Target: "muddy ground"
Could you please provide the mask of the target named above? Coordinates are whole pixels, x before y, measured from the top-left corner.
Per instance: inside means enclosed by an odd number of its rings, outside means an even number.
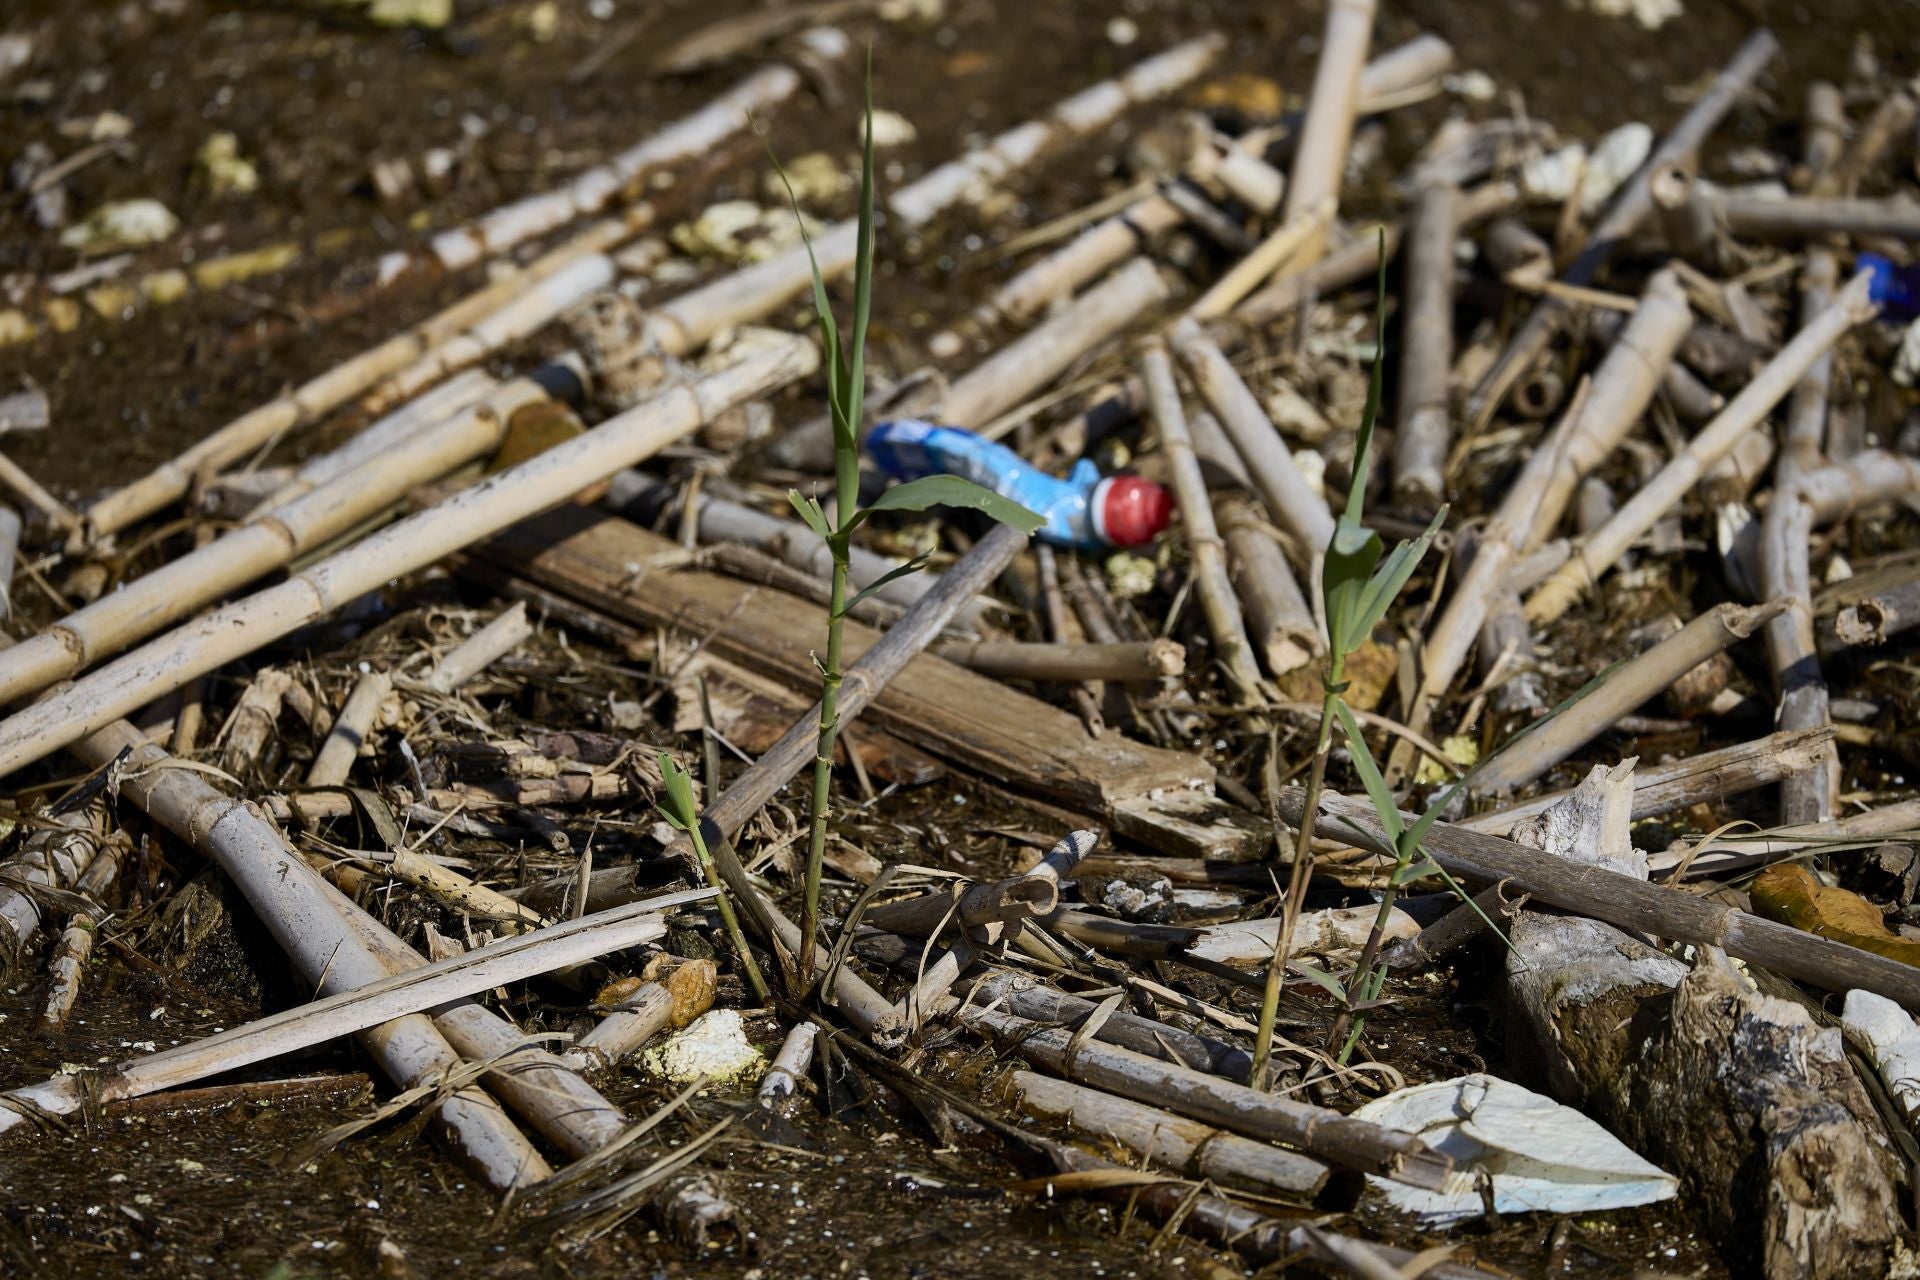
[[[132,122],[125,148],[89,163],[67,181],[76,211],[135,195],[159,198],[182,219],[182,233],[137,255],[143,272],[289,240],[302,256],[288,269],[132,316],[81,315],[75,329],[0,348],[0,394],[28,376],[50,395],[54,427],[5,441],[8,454],[69,499],[130,479],[236,415],[470,290],[474,275],[374,286],[376,259],[512,198],[539,191],[700,105],[740,76],[741,63],[670,79],[647,73],[654,50],[746,5],[730,0],[555,4],[551,39],[532,38],[529,0],[458,0],[454,24],[438,32],[380,30],[310,4],[13,0],[0,9],[0,30],[34,34],[34,62],[0,87],[0,162],[38,141],[64,157],[86,145],[86,123],[111,110]],[[76,1127],[0,1148],[0,1256],[11,1275],[382,1275],[381,1240],[393,1241],[417,1276],[690,1275],[987,1277],[1203,1275],[1226,1257],[1089,1200],[1037,1201],[1002,1188],[1025,1174],[979,1134],[942,1146],[892,1098],[804,1124],[800,1148],[740,1138],[727,1148],[728,1184],[752,1231],[696,1257],[635,1223],[571,1251],[497,1221],[495,1199],[405,1125],[383,1127],[294,1164],[288,1155],[371,1101],[353,1054],[332,1050],[272,1072],[344,1077],[306,1096],[204,1109],[109,1110]],[[875,100],[916,124],[918,140],[891,155],[885,181],[908,181],[973,134],[999,130],[1172,40],[1219,26],[1235,37],[1226,65],[1302,92],[1311,74],[1322,6],[1297,1],[1181,3],[950,1],[938,17],[852,26],[875,43]],[[1784,46],[1766,88],[1788,102],[1812,76],[1839,77],[1856,36],[1869,35],[1887,65],[1920,70],[1920,30],[1907,3],[1687,2],[1685,16],[1657,33],[1568,4],[1387,0],[1378,45],[1431,30],[1566,132],[1587,135],[1632,118],[1663,127],[1755,23],[1773,25]],[[281,959],[235,898],[199,946],[176,947],[149,919],[112,932],[69,1034],[51,1043],[26,1034],[43,991],[32,976],[0,990],[0,1087],[204,1034],[298,1000]],[[880,363],[899,371],[926,362],[918,346],[1010,271],[994,244],[1106,193],[1122,181],[1130,135],[1122,129],[1058,162],[991,221],[970,214],[938,225],[914,243],[883,243],[875,337]],[[1474,1224],[1458,1233],[1519,1275],[1719,1274],[1681,1210],[1666,1208],[1579,1221],[1557,1242],[1545,1220]],[[1392,1056],[1414,1082],[1501,1061],[1503,1047],[1471,963],[1410,984],[1392,1021]],[[1046,825],[963,780],[953,780],[870,815],[876,839],[891,821],[952,832],[946,855],[990,867],[1011,853],[998,828]],[[0,206],[0,306],[38,304],[46,278],[77,263],[11,194]],[[848,79],[818,86],[844,99],[831,110],[812,97],[763,121],[781,154],[853,150]],[[368,165],[457,143],[468,118],[486,125],[444,189],[376,199]],[[750,138],[659,200],[678,214],[730,196],[762,197],[769,164]],[[254,195],[218,200],[195,175],[194,154],[213,131],[231,130],[262,176]],[[144,871],[154,883],[192,878],[191,857],[158,842]],[[1391,145],[1409,152],[1441,104],[1397,118]],[[957,1054],[932,1060],[968,1089],[992,1085]],[[1717,145],[1769,141],[1736,112]],[[613,1096],[643,1112],[659,1095],[628,1077]],[[695,1104],[689,1134],[733,1102],[719,1094]],[[284,446],[293,457],[326,445],[339,424]],[[1109,38],[1114,18],[1135,24],[1130,46]]]

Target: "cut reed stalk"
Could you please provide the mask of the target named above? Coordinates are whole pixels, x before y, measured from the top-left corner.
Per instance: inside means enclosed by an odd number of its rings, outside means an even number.
[[[1208,490],[1188,427],[1165,343],[1155,340],[1143,352],[1141,369],[1161,447],[1166,452],[1172,487],[1182,520],[1184,537],[1194,564],[1195,584],[1217,656],[1234,688],[1238,701],[1251,702],[1261,698],[1261,680],[1229,573]]]
[[[1013,641],[950,642],[936,645],[934,650],[941,658],[1000,679],[1039,681],[1073,681],[1156,682],[1185,672],[1187,651],[1176,641],[1163,638],[1152,641],[1103,643],[1077,642],[1034,643]]]
[[[550,303],[568,292],[549,283],[568,272],[573,287],[600,276],[612,279],[612,266],[603,253],[645,226],[646,220],[632,215],[598,222],[520,270],[508,273],[400,334],[311,379],[294,390],[244,414],[137,481],[98,498],[84,511],[85,536],[98,541],[182,498],[199,477],[219,472],[295,429],[310,424],[411,365],[441,345],[467,334],[508,336],[512,330],[480,329],[494,316],[512,307],[523,324],[538,310],[529,297]]]
[[[1189,317],[1184,317],[1169,330],[1169,341],[1234,443],[1273,518],[1315,556],[1331,541],[1335,522],[1324,498],[1307,485],[1271,420],[1215,342]]]
[[[1322,208],[1329,220],[1337,210],[1361,93],[1361,85],[1375,17],[1376,0],[1335,0],[1329,5],[1324,36],[1290,174],[1283,216],[1290,223]],[[1324,245],[1324,226],[1317,228],[1296,259],[1298,267],[1310,267],[1321,257]]]
[[[1691,164],[1703,143],[1778,51],[1778,41],[1764,28],[1750,36],[1638,171],[1618,191],[1589,234],[1580,253],[1561,275],[1561,281],[1577,287],[1589,284],[1645,219],[1653,207],[1649,179],[1663,164]],[[1478,424],[1488,419],[1517,380],[1533,366],[1571,312],[1571,304],[1557,294],[1543,296],[1469,397],[1463,414],[1469,423]]]
[[[1434,182],[1422,189],[1411,223],[1404,278],[1405,302],[1402,330],[1404,335],[1392,467],[1393,492],[1401,503],[1426,514],[1437,510],[1444,498],[1446,463],[1451,444],[1449,379],[1453,360],[1453,284],[1458,192],[1450,183]]]
[[[1721,605],[1711,609],[1653,648],[1615,669],[1599,686],[1528,734],[1525,748],[1490,760],[1475,777],[1475,788],[1487,794],[1506,794],[1540,777],[1640,705],[1652,699],[1703,662],[1748,637],[1787,608],[1786,600],[1753,607]]]
[[[327,559],[286,582],[221,608],[127,655],[0,725],[0,775],[40,758],[189,681],[319,618],[350,600],[562,501],[682,438],[727,409],[810,373],[819,360],[815,347],[801,339],[761,345],[739,361],[606,421],[592,432],[562,444],[400,522]]]
[[[1526,608],[1530,622],[1540,626],[1559,618],[1640,537],[1689,492],[1706,471],[1752,431],[1849,329],[1877,314],[1877,306],[1869,299],[1870,276],[1862,271],[1794,337],[1686,447],[1624,505],[1607,524],[1582,539],[1577,555],[1530,595]]]

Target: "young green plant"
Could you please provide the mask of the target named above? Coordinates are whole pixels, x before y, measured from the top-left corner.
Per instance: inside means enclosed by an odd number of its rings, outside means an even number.
[[[1315,749],[1308,775],[1302,821],[1298,831],[1276,948],[1268,968],[1254,1052],[1252,1080],[1256,1088],[1267,1088],[1271,1042],[1290,948],[1311,873],[1313,822],[1324,790],[1334,722],[1343,714],[1352,717],[1344,701],[1347,663],[1364,644],[1413,573],[1444,519],[1444,507],[1418,539],[1401,543],[1387,556],[1380,535],[1362,523],[1373,435],[1381,397],[1384,359],[1385,255],[1382,241],[1376,300],[1376,331],[1379,335],[1359,434],[1348,499],[1323,558],[1321,587],[1328,642],[1327,666]]]
[[[699,811],[694,799],[691,778],[666,752],[658,756],[666,801],[655,806],[668,823],[687,834],[706,883],[718,891],[716,902],[728,940],[739,958],[743,975],[758,1002],[764,1005],[769,999],[768,989],[748,947],[730,896],[714,865],[701,830]]]
[[[864,510],[858,506],[860,432],[864,419],[864,351],[870,316],[874,252],[875,196],[870,59],[867,81],[862,177],[859,198],[852,326],[844,341],[831,306],[823,277],[790,183],[781,171],[812,264],[814,308],[820,324],[828,380],[827,391],[834,444],[836,485],[831,518],[817,498],[791,490],[788,498],[799,515],[829,548],[832,562],[825,656],[815,660],[822,677],[818,738],[811,799],[800,947],[791,989],[798,999],[813,986],[813,956],[819,930],[819,898],[831,795],[832,763],[839,727],[837,709],[842,680],[842,634],[845,615],[874,591],[925,566],[925,555],[894,568],[849,600],[847,592],[853,533],[872,513],[880,511],[923,511],[934,506],[972,508],[1030,534],[1045,522],[1026,508],[972,482],[954,476],[929,476],[888,489]]]

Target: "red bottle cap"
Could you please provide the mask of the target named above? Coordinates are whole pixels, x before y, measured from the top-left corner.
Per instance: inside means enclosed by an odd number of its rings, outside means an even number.
[[[1095,494],[1094,509],[1097,530],[1110,544],[1122,548],[1138,547],[1150,542],[1170,525],[1172,510],[1171,496],[1162,486],[1138,476],[1122,475],[1106,479]]]

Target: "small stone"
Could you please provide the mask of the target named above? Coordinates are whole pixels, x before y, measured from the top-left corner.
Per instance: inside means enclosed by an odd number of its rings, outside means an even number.
[[[366,15],[369,21],[384,27],[404,27],[408,26],[432,29],[444,27],[450,22],[453,14],[453,0],[371,0]]]
[[[1618,189],[1641,168],[1651,153],[1655,139],[1653,130],[1643,123],[1633,122],[1614,129],[1601,140],[1588,158],[1579,183],[1579,199],[1583,215],[1590,218],[1597,214]]]
[[[171,237],[180,227],[179,219],[156,199],[139,198],[130,200],[111,202],[94,209],[83,221],[61,233],[62,246],[90,253],[103,253],[119,249],[159,243]]]
[[[1120,47],[1130,46],[1138,40],[1140,33],[1138,24],[1129,18],[1121,16],[1108,21],[1105,34],[1110,43]]]
[[[518,24],[532,42],[543,44],[552,41],[557,33],[559,22],[559,7],[553,0],[542,0],[520,16]]]
[[[789,184],[793,199],[803,205],[817,205],[831,202],[856,185],[852,175],[844,171],[832,156],[824,152],[809,152],[799,156],[784,166],[785,183],[778,171],[767,173],[762,186],[770,199],[780,202],[787,200]]]
[[[875,150],[882,150],[907,144],[917,138],[917,131],[910,121],[898,113],[882,109],[875,109],[872,114],[872,137]]]
[[[196,175],[215,198],[229,198],[248,195],[258,190],[260,180],[258,170],[252,162],[241,155],[238,138],[234,133],[222,131],[211,135],[197,152],[195,161]]]
[[[1107,559],[1104,565],[1110,591],[1116,599],[1127,600],[1143,596],[1153,590],[1157,577],[1157,566],[1154,561],[1122,552],[1116,552]]]

